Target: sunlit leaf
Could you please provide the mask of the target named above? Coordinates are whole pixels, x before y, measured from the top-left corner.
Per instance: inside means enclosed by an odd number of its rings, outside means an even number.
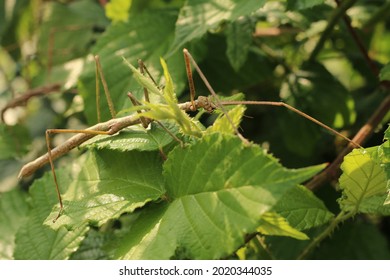
[[[301,240],[306,240],[310,238],[307,235],[294,228],[282,217],[275,213],[269,212],[264,214],[263,214],[260,221],[260,225],[257,229],[258,232],[265,235],[286,236]]]
[[[172,257],[178,250],[190,258],[211,259],[220,258],[230,254],[244,241],[243,236],[247,233],[255,232],[259,224],[261,216],[275,205],[282,195],[296,184],[303,181],[320,170],[320,166],[299,170],[291,170],[285,169],[256,145],[246,147],[237,137],[214,134],[203,138],[193,145],[184,149],[177,148],[169,154],[168,160],[164,163],[164,171],[166,194],[166,201],[154,206],[150,206],[141,213],[133,224],[129,233],[123,237],[122,248],[114,251],[115,258],[166,259]]]
[[[375,211],[375,206],[372,205],[373,201],[382,201],[382,204],[376,206],[377,208],[382,205],[387,195],[387,180],[386,175],[383,169],[377,161],[373,159],[373,153],[377,150],[374,148],[367,149],[356,149],[346,156],[342,165],[341,166],[343,173],[339,179],[340,187],[342,191],[342,197],[339,201],[341,207],[344,211],[367,212]],[[381,199],[377,196],[382,196],[382,199]],[[390,208],[388,204],[387,208]]]
[[[85,223],[72,231],[60,226],[59,230],[54,230],[44,225],[43,222],[49,214],[53,205],[58,203],[57,197],[52,177],[50,173],[46,173],[44,177],[38,180],[35,180],[33,185],[29,191],[32,197],[31,204],[31,209],[27,218],[17,232],[15,241],[16,245],[14,255],[15,259],[39,259],[43,260],[62,259],[68,259],[73,252],[77,249],[84,237],[88,229]],[[60,180],[59,182],[61,186],[66,186],[71,180],[71,175],[67,172],[63,173],[59,169],[57,173]]]
[[[162,185],[161,164],[161,159],[158,153],[147,152],[143,153],[135,151],[125,153],[111,150],[100,150],[98,151],[91,151],[82,168],[77,178],[74,179],[67,192],[63,195],[64,203],[64,213],[53,225],[52,221],[58,213],[58,208],[54,208],[51,214],[47,218],[45,223],[55,229],[57,229],[63,225],[76,228],[85,223],[89,222],[100,226],[110,219],[118,218],[122,214],[126,212],[131,212],[150,201],[158,199],[165,192]]]
[[[115,22],[122,21],[127,21],[129,15],[129,11],[132,4],[132,1],[126,0],[113,0],[108,3],[105,5],[106,16]]]

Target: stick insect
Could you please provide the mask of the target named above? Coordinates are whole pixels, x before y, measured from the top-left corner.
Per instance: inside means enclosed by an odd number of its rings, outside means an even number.
[[[154,121],[162,125],[157,119],[150,118],[146,109],[142,106],[143,102],[138,101],[129,91],[128,96],[135,107],[136,113],[123,117],[115,118],[115,111],[98,57],[95,57],[96,65],[96,82],[98,90],[98,76],[100,76],[112,117],[113,118],[105,122],[100,122],[84,130],[70,129],[50,129],[46,130],[46,139],[47,153],[23,166],[19,174],[19,179],[32,174],[39,168],[48,163],[50,164],[52,174],[60,207],[60,210],[57,216],[53,221],[54,222],[60,217],[64,210],[61,195],[58,184],[54,166],[54,160],[97,135],[113,135],[125,128],[133,125],[140,124],[146,128],[150,123]],[[284,107],[324,128],[334,134],[348,141],[352,147],[361,147],[360,145],[335,130],[303,112],[283,102],[265,101],[221,101],[194,59],[188,50],[184,49],[183,51],[190,92],[190,101],[184,103],[176,104],[177,109],[176,114],[182,114],[187,111],[195,111],[201,108],[210,113],[218,108],[226,118],[232,127],[234,132],[245,144],[250,145],[250,142],[242,136],[238,129],[234,124],[227,111],[224,105],[263,105]],[[157,88],[157,85],[144,65],[142,61],[139,61],[140,75],[145,78],[140,83],[144,88],[144,93],[145,103],[149,103],[149,90],[152,88]],[[191,64],[193,66],[211,94],[211,97],[199,96],[195,99],[195,88],[192,76]],[[77,134],[53,149],[50,146],[50,135],[58,133],[74,133]],[[163,127],[174,139],[182,144],[181,140],[167,130]],[[154,84],[154,87],[147,87],[148,82]],[[98,98],[99,94],[97,89],[97,105],[100,102]],[[129,64],[133,71],[139,71]],[[161,95],[161,91],[156,91]]]

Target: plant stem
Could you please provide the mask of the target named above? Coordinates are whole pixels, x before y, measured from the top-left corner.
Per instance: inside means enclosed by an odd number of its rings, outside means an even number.
[[[358,48],[368,65],[372,72],[374,76],[378,76],[379,72],[379,69],[369,56],[366,48],[358,35],[354,29],[351,24],[350,18],[345,14],[343,17],[343,19],[348,30],[355,42]],[[341,5],[340,0],[336,0],[336,1],[339,7]]]
[[[352,217],[357,213],[355,212],[349,212],[347,213],[343,211],[341,211],[332,221],[326,229],[317,236],[313,238],[309,245],[305,247],[303,251],[298,255],[297,259],[300,260],[305,259],[312,250],[316,247],[327,237],[331,234],[332,234],[336,227],[341,223]]]
[[[366,123],[361,128],[352,140],[353,142],[358,144],[362,146],[369,136],[374,132],[376,128],[385,116],[390,110],[390,96],[387,96],[385,100],[381,104]],[[348,154],[353,148],[351,142],[337,157],[323,172],[316,176],[310,181],[306,185],[307,188],[313,190],[318,188],[326,182],[338,177],[340,171],[339,168],[343,160],[344,156]]]
[[[326,27],[310,56],[308,61],[314,61],[319,53],[323,47],[326,41],[332,32],[335,26],[339,20],[345,13],[357,0],[346,0],[341,3],[341,4],[333,13],[330,18]]]

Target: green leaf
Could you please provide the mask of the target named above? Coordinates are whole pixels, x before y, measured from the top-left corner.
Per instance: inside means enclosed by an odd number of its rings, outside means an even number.
[[[323,4],[326,1],[322,0],[291,0],[287,1],[287,9],[295,11],[296,10],[300,10],[307,9],[313,7],[317,5]]]
[[[253,28],[251,21],[247,18],[241,18],[229,24],[226,31],[227,41],[227,49],[226,54],[228,58],[230,63],[236,72],[238,72],[245,62],[247,58],[248,52],[252,42],[252,38]]]
[[[157,95],[158,96],[162,94],[162,93],[158,87],[154,84],[150,77],[144,75],[136,68],[125,58],[123,56],[123,59],[126,64],[131,70],[133,73],[135,79],[139,84],[141,86],[144,88],[145,88],[150,92]]]
[[[143,13],[132,16],[131,20],[126,23],[120,22],[109,27],[105,33],[101,36],[92,50],[93,54],[99,55],[104,75],[116,110],[119,111],[128,108],[131,103],[126,94],[129,90],[140,100],[142,100],[143,91],[136,80],[132,76],[127,65],[123,61],[123,57],[132,65],[136,65],[138,59],[142,59],[155,80],[159,81],[162,75],[160,60],[167,50],[172,40],[172,35],[177,15],[171,11],[146,11]],[[85,108],[85,113],[90,124],[94,124],[97,121],[95,89],[95,65],[92,60],[87,65],[83,72],[79,86],[79,90],[84,100]],[[102,99],[100,108],[102,119],[105,120],[112,118],[106,104]],[[175,75],[182,75],[186,69],[179,64],[175,69]],[[170,61],[176,61],[179,56],[182,62],[182,54],[171,56]],[[100,92],[104,93],[102,86]]]
[[[188,135],[199,137],[201,136],[201,130],[200,126],[189,117],[184,111],[180,109],[177,103],[177,98],[175,94],[174,89],[173,82],[169,72],[168,67],[165,61],[161,57],[161,64],[163,68],[165,80],[166,84],[163,91],[163,98],[166,104],[156,104],[145,102],[146,105],[149,110],[143,112],[138,115],[142,116],[157,120],[174,120],[180,127],[183,134]],[[143,86],[147,87],[148,85],[140,80]]]
[[[390,63],[387,64],[382,68],[380,72],[379,77],[381,81],[390,81]]]
[[[107,254],[103,249],[103,247],[107,241],[110,235],[97,231],[98,230],[91,229],[88,233],[86,237],[83,241],[78,249],[75,253],[71,255],[71,260],[91,260],[106,259],[108,258]]]
[[[205,0],[188,0],[184,6],[180,11],[179,17],[176,23],[175,40],[172,45],[171,52],[177,51],[180,48],[187,43],[193,40],[198,39],[204,35],[209,30],[215,28],[223,21],[233,21],[242,16],[248,15],[260,8],[264,5],[265,1],[261,0],[211,0],[213,1]]]
[[[85,224],[72,231],[61,227],[56,231],[44,225],[43,222],[50,212],[53,205],[58,203],[57,197],[52,177],[50,173],[46,173],[41,179],[35,180],[30,189],[31,199],[31,208],[27,219],[20,227],[16,235],[15,243],[16,245],[14,255],[15,259],[39,259],[43,260],[62,259],[68,259],[73,252],[78,248],[86,233],[88,228]],[[66,186],[72,181],[72,175],[62,170],[57,170],[60,186]]]
[[[287,222],[285,218],[281,217],[278,213],[269,212],[263,214],[260,221],[260,225],[257,229],[257,231],[264,235],[285,236],[291,237],[300,240],[308,240],[309,238],[307,235],[294,228]]]
[[[31,141],[28,130],[26,127],[19,125],[12,126],[8,126],[4,124],[0,124],[0,159],[5,159],[20,156],[24,154],[28,151],[28,147]]]
[[[45,17],[39,33],[38,47],[40,58],[44,59],[49,67],[67,62],[71,60],[88,54],[91,41],[95,40],[96,34],[93,28],[103,28],[109,23],[104,15],[104,11],[100,5],[94,1],[90,0],[83,0],[70,3],[66,5],[59,3],[53,2],[49,5],[45,5]]]
[[[166,201],[146,208],[135,221],[129,233],[123,236],[121,243],[122,247],[114,251],[114,257],[124,259],[167,259],[174,256],[176,251],[185,252],[187,258],[216,259],[230,255],[244,242],[244,234],[253,233],[259,225],[260,217],[272,208],[283,195],[287,191],[297,184],[312,176],[322,168],[318,166],[299,170],[289,170],[284,168],[273,158],[256,145],[246,146],[237,137],[225,135],[213,134],[204,137],[193,145],[182,149],[177,147],[169,155],[164,165],[164,172],[166,192]]]
[[[272,210],[284,217],[291,226],[298,230],[305,230],[322,225],[330,221],[330,219],[334,216],[326,207],[323,202],[319,199],[309,190],[303,186],[297,186],[287,191],[283,197],[279,201]]]
[[[82,147],[102,149],[108,149],[122,151],[129,151],[133,150],[144,151],[157,151],[162,149],[174,141],[172,137],[166,130],[156,123],[152,122],[149,129],[145,129],[141,126],[132,126],[131,129],[123,130],[118,134],[109,136],[105,135],[99,135],[91,139],[83,144]],[[164,127],[170,131],[173,135],[177,135],[179,131],[179,127],[171,122],[163,122]]]
[[[353,99],[351,95],[341,83],[322,65],[315,63],[311,63],[304,66],[303,70],[298,73],[290,75],[281,88],[281,94],[287,103],[326,124],[333,128],[338,129],[353,124],[356,118]],[[279,115],[277,120],[282,130],[286,132],[283,138],[285,144],[289,150],[301,156],[306,157],[312,155],[323,132],[323,129],[306,119],[289,110],[283,110]]]
[[[207,128],[206,132],[208,133],[212,133],[217,132],[231,134],[235,133],[231,123],[229,121],[225,115],[220,115],[213,124],[213,125]],[[245,106],[239,105],[228,111],[228,114],[233,123],[234,127],[239,127],[240,124],[246,108]]]
[[[108,3],[105,5],[106,16],[114,22],[125,21],[127,21],[129,15],[129,11],[132,4],[132,0],[113,0]]]
[[[18,190],[13,190],[8,192],[0,194],[0,228],[1,226],[0,235],[0,259],[2,260],[9,259],[7,260],[13,259],[13,253],[15,245],[15,237],[16,233],[21,225],[25,222],[28,211],[28,206],[26,202],[26,195]]]
[[[364,212],[375,213],[375,209],[379,209],[383,204],[387,195],[387,179],[384,171],[378,161],[374,160],[376,148],[370,148],[366,149],[356,149],[346,156],[342,165],[341,166],[343,173],[339,179],[340,187],[342,191],[342,196],[338,203],[344,211]],[[381,201],[382,204],[376,204],[376,208],[372,203],[378,203]],[[390,208],[389,204],[386,208]],[[378,198],[380,195],[382,199]]]
[[[137,208],[141,207],[150,201],[160,198],[164,192],[162,184],[161,163],[161,159],[158,153],[146,152],[143,153],[135,151],[125,153],[111,150],[101,150],[97,151],[91,151],[78,176],[72,181],[67,192],[63,195],[64,211],[63,215],[53,225],[52,221],[58,213],[59,208],[55,207],[44,223],[51,227],[57,229],[63,225],[67,225],[68,228],[76,228],[85,223],[89,222],[100,226],[109,220],[117,218],[123,213],[133,211]]]
[[[374,225],[360,220],[361,221],[348,222],[340,227],[331,237],[324,241],[311,257],[311,259],[326,260],[390,260],[390,253],[388,247],[388,241],[382,232]]]

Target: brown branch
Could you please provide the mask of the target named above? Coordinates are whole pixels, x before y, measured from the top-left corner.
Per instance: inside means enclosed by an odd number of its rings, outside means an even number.
[[[369,57],[368,52],[362,41],[353,27],[352,27],[350,19],[347,15],[348,14],[344,14],[343,19],[344,22],[348,30],[356,44],[359,50],[363,56],[369,67],[374,75],[374,76],[378,76],[379,74],[379,70],[378,68],[371,58]],[[341,5],[340,0],[335,0],[338,6],[340,6]]]
[[[344,158],[353,148],[351,142],[338,156],[323,172],[316,176],[310,181],[306,185],[306,187],[312,190],[318,189],[321,186],[326,182],[336,179],[340,174],[340,166]],[[358,132],[352,140],[354,142],[363,145],[370,135],[372,135],[375,129],[386,115],[390,109],[390,96],[387,96],[385,100],[381,104],[362,128]]]
[[[31,98],[38,96],[45,95],[55,92],[59,91],[61,89],[61,85],[57,83],[55,84],[48,85],[46,86],[40,87],[26,91],[24,94],[13,99],[1,110],[1,121],[5,123],[4,119],[4,115],[5,113],[8,109],[20,106],[25,106],[26,102]]]

